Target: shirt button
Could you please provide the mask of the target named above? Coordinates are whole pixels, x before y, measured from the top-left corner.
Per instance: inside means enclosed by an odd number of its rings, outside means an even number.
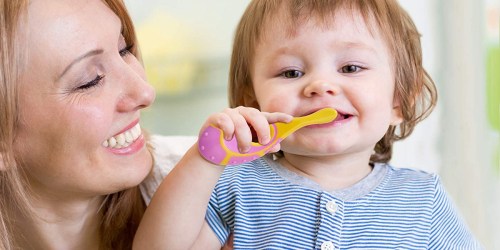
[[[327,211],[333,214],[337,211],[337,205],[335,201],[330,201],[326,203],[326,207]]]
[[[335,248],[333,242],[329,241],[324,241],[326,242],[323,242],[321,246],[321,250],[334,250]]]

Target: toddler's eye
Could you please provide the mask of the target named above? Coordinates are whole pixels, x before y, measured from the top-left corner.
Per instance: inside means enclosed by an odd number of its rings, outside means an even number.
[[[346,65],[341,68],[341,73],[354,73],[359,71],[362,70],[362,67],[355,65]]]
[[[286,78],[298,78],[304,75],[304,73],[298,70],[288,70],[284,72],[280,75]]]

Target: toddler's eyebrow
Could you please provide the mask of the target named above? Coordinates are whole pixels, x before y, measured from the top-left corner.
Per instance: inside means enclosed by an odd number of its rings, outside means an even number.
[[[350,49],[358,49],[367,50],[371,52],[376,53],[377,51],[372,47],[367,45],[367,44],[360,42],[353,42],[348,41],[344,42],[336,42],[331,46],[335,48],[338,47],[345,49],[345,48]]]

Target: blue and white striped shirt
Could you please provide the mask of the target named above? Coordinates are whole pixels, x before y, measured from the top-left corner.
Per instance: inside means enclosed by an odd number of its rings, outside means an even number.
[[[394,168],[385,164],[376,164],[370,174],[352,187],[335,191],[325,191],[313,181],[289,171],[267,157],[243,165],[227,167],[221,177],[212,194],[206,216],[206,220],[223,245],[231,231],[234,232],[234,247],[238,249],[481,249],[480,245],[474,238],[460,217],[446,193],[437,176],[415,170]]]

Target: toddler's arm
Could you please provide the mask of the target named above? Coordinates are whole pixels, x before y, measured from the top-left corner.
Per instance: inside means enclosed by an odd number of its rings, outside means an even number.
[[[220,249],[221,245],[215,234],[205,222],[205,216],[211,193],[224,169],[205,160],[199,153],[197,144],[194,144],[173,170],[167,175],[155,194],[142,220],[134,240],[134,249]],[[270,138],[269,123],[282,122],[289,122],[293,118],[289,115],[280,113],[269,113],[261,112],[253,108],[240,107],[233,109],[227,109],[222,112],[210,116],[202,127],[201,131],[211,124],[222,130],[226,140],[236,136],[240,152],[248,152],[252,139],[250,124],[257,134],[260,143],[265,144],[269,142]],[[272,151],[279,151],[279,144]]]

